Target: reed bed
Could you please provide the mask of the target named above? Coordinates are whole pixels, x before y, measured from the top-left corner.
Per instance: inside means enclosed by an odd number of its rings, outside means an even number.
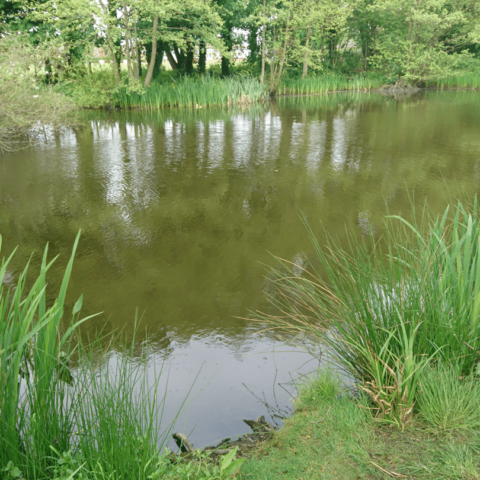
[[[475,72],[469,72],[447,77],[443,79],[437,80],[428,84],[428,86],[435,86],[440,89],[457,88],[471,88],[476,89],[480,88],[480,69]]]
[[[322,247],[309,229],[316,257],[308,269],[299,276],[285,260],[272,273],[277,290],[270,298],[279,314],[258,314],[257,319],[269,328],[292,333],[298,345],[305,337],[328,354],[337,368],[341,369],[369,395],[379,416],[403,427],[413,416],[419,390],[419,379],[426,368],[440,362],[446,365],[454,365],[463,376],[473,378],[480,373],[479,353],[480,343],[480,225],[478,219],[478,205],[476,197],[472,205],[458,204],[449,206],[442,217],[432,218],[424,213],[420,222],[411,224],[401,217],[386,217],[386,235],[380,242],[372,236],[359,239],[352,228],[349,234],[349,249],[344,249],[334,238],[328,238],[326,245]]]
[[[244,76],[235,76],[224,78],[217,78],[211,75],[196,77],[185,76],[176,79],[172,78],[168,83],[153,83],[142,92],[127,92],[124,88],[116,97],[116,103],[122,108],[137,108],[150,110],[167,107],[181,107],[194,108],[210,106],[233,105],[243,105],[255,102],[265,97],[267,92],[265,87],[256,78]]]
[[[48,248],[44,253],[39,275],[27,289],[27,278],[31,279],[28,265],[18,277],[18,281],[13,285],[8,274],[12,256],[2,262],[0,268],[0,478],[44,479],[49,478],[147,479],[153,473],[162,448],[171,432],[172,424],[161,425],[161,414],[165,396],[164,392],[158,393],[158,381],[163,372],[163,367],[156,372],[155,380],[150,382],[145,372],[148,348],[133,358],[134,339],[116,349],[102,350],[100,339],[85,346],[74,333],[79,325],[90,317],[79,319],[82,299],[77,300],[72,312],[66,310],[65,299],[78,240],[78,236],[61,285],[53,302],[47,302],[47,273],[54,261],[47,261]],[[76,366],[72,367],[74,355]]]
[[[279,95],[291,94],[302,95],[325,93],[333,91],[363,91],[381,87],[386,83],[384,76],[376,74],[349,76],[333,73],[319,76],[309,76],[305,78],[285,78],[281,83],[278,90]]]

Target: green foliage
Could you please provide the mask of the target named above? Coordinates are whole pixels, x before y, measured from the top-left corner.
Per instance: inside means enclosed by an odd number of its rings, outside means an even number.
[[[0,38],[0,99],[0,152],[11,151],[24,147],[35,141],[40,135],[45,136],[45,128],[50,132],[58,131],[63,125],[75,125],[76,119],[72,111],[74,106],[70,100],[63,96],[50,90],[36,80],[35,71],[47,51],[41,47],[34,48],[26,42],[23,36],[18,35],[13,37],[7,36]]]
[[[185,458],[177,457],[166,448],[162,455],[158,452],[148,459],[144,467],[135,474],[134,478],[143,478],[147,480],[158,480],[162,479],[181,480],[229,480],[235,477],[245,460],[241,458],[235,459],[237,448],[233,448],[228,454],[220,456],[217,462],[213,460],[210,452],[197,451]],[[110,466],[110,473],[105,470],[106,461],[92,466],[85,459],[84,454],[71,450],[61,453],[52,447],[55,455],[50,477],[54,480],[105,480],[111,478],[132,478],[123,476],[117,467],[122,467],[117,463]],[[8,471],[10,475],[16,475],[19,470],[10,463]]]
[[[382,26],[375,45],[376,51],[370,60],[372,64],[382,69],[392,81],[403,77],[407,82],[415,84],[450,75],[470,54],[465,47],[471,43],[478,43],[480,39],[479,17],[480,9],[478,2],[472,4],[465,0],[420,0],[408,0],[401,2],[394,0],[375,1],[369,8],[378,15],[378,23]]]
[[[209,68],[225,77],[237,70],[234,51],[248,38],[251,54],[247,61],[249,75],[256,75],[265,70],[260,82],[268,86],[268,94],[275,95],[280,91],[317,93],[341,89],[359,90],[376,86],[381,77],[391,84],[397,81],[423,85],[456,76],[460,71],[469,74],[477,68],[480,42],[480,3],[467,0],[358,0],[348,2],[308,0],[256,0],[245,4],[238,0],[189,0],[179,2],[101,0],[97,2],[85,0],[43,0],[39,5],[34,2],[3,2],[0,7],[4,37],[13,32],[22,32],[24,44],[36,48],[35,61],[36,81],[49,84],[66,83],[65,90],[74,92],[79,104],[91,107],[112,106],[114,98],[136,92],[143,96],[138,85],[160,84],[161,64],[165,54],[173,71],[191,75],[198,71],[205,72],[204,47],[215,50],[217,58]],[[318,80],[283,80],[286,75],[305,78],[308,73],[319,73],[332,72],[350,77],[344,81]],[[92,71],[93,49],[101,46],[106,56],[106,69],[111,75],[98,76]],[[161,97],[161,102],[170,105],[185,105],[185,99],[165,99],[166,94],[156,92],[149,97]],[[198,105],[219,104],[216,97],[213,103],[198,103]],[[157,100],[147,99],[145,103],[152,104]]]

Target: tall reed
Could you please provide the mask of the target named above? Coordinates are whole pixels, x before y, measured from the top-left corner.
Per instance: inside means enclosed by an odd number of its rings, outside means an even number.
[[[305,78],[286,78],[282,80],[278,92],[280,95],[285,94],[292,94],[303,95],[323,93],[334,91],[363,91],[378,88],[386,82],[384,76],[376,74],[358,75],[350,77],[345,75],[334,73],[323,74],[325,75],[313,76],[308,76]]]
[[[77,237],[59,290],[53,302],[47,303],[47,274],[54,261],[47,261],[48,247],[44,252],[38,277],[27,287],[30,280],[29,265],[19,275],[16,285],[9,287],[9,270],[13,254],[1,263],[0,270],[0,475],[34,479],[51,478],[61,455],[72,455],[83,462],[82,468],[98,478],[122,479],[129,478],[147,479],[154,470],[154,463],[171,430],[171,424],[161,425],[165,393],[158,392],[158,383],[164,367],[159,368],[151,382],[145,372],[148,349],[144,349],[140,356],[133,351],[135,339],[119,350],[102,351],[99,339],[85,346],[74,333],[77,327],[89,318],[77,319],[83,300],[78,300],[71,313],[65,310],[65,299],[79,237]],[[70,367],[75,354],[75,368]]]
[[[437,80],[429,83],[428,86],[435,86],[440,89],[451,88],[472,88],[476,89],[480,88],[480,70],[473,72],[467,72],[461,73]]]
[[[123,88],[116,98],[118,105],[123,108],[139,108],[149,110],[166,107],[181,107],[196,108],[206,106],[244,104],[248,104],[262,99],[266,94],[265,86],[253,77],[241,76],[236,76],[220,78],[209,75],[197,77],[186,76],[175,79],[171,78],[168,83],[153,83],[142,92],[129,92]]]
[[[471,374],[477,364],[480,345],[479,311],[480,307],[480,226],[478,222],[478,205],[476,198],[469,208],[459,202],[454,208],[453,216],[449,216],[451,206],[440,218],[430,218],[425,214],[420,222],[412,224],[399,217],[387,217],[385,237],[378,242],[374,237],[358,238],[352,229],[348,234],[349,249],[342,248],[338,241],[327,236],[326,246],[321,246],[307,225],[315,253],[315,261],[300,275],[295,275],[289,263],[284,261],[272,273],[277,290],[270,299],[278,309],[279,314],[260,314],[256,317],[269,328],[285,330],[297,337],[307,337],[322,347],[339,367],[359,383],[375,402],[378,412],[388,420],[404,426],[412,416],[417,394],[418,376],[427,365],[438,358],[447,363],[455,360],[465,374]]]

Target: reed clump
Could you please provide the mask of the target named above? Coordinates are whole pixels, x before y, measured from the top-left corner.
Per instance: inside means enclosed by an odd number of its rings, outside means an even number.
[[[473,72],[467,72],[461,73],[443,78],[430,83],[428,84],[440,89],[455,88],[459,88],[476,89],[480,88],[480,70]]]
[[[66,310],[65,298],[78,242],[78,236],[71,257],[67,265],[62,283],[54,301],[47,300],[47,274],[53,263],[47,260],[48,248],[44,253],[38,276],[28,288],[31,281],[28,265],[13,284],[9,272],[13,255],[2,261],[0,268],[0,477],[30,479],[65,478],[127,478],[146,479],[154,473],[161,449],[170,435],[172,423],[163,426],[161,415],[165,394],[158,391],[158,383],[164,368],[159,368],[151,382],[146,372],[148,348],[134,354],[134,340],[123,343],[124,347],[101,349],[101,338],[85,346],[75,334],[76,328],[90,317],[79,319],[82,300],[78,300],[71,312]]]
[[[260,314],[256,317],[269,328],[289,332],[298,341],[307,338],[311,345],[320,346],[336,367],[344,371],[369,397],[378,416],[403,428],[414,416],[422,376],[427,368],[434,368],[436,364],[454,365],[459,374],[474,381],[480,372],[480,230],[477,198],[471,205],[459,202],[448,207],[443,215],[435,218],[424,213],[420,222],[409,223],[401,217],[389,216],[386,220],[386,233],[380,242],[372,236],[359,239],[351,228],[348,237],[349,249],[342,247],[338,241],[328,236],[325,246],[319,244],[312,231],[308,229],[315,251],[315,261],[299,276],[289,263],[281,260],[281,266],[272,271],[277,292],[269,297],[278,310],[279,314]]]
[[[72,101],[60,93],[51,91],[43,85],[38,85],[32,68],[37,68],[32,59],[32,48],[28,43],[22,42],[15,36],[7,36],[0,39],[0,153],[11,152],[27,146],[38,140],[54,133],[65,126],[74,126],[78,123],[74,111],[74,105]]]
[[[298,95],[304,95],[324,93],[336,91],[365,91],[381,87],[386,81],[384,75],[374,74],[370,74],[349,76],[336,73],[329,73],[322,75],[314,76],[314,75],[303,78],[296,77],[283,79],[278,90],[279,95],[293,94]]]
[[[167,107],[181,107],[192,108],[227,105],[246,105],[260,100],[266,96],[266,89],[258,80],[252,77],[239,75],[225,78],[219,78],[212,75],[206,75],[197,77],[184,76],[177,78],[170,78],[168,82],[158,83],[153,83],[145,89],[140,91],[128,91],[125,87],[115,96],[115,103],[122,108],[137,108],[150,110]]]

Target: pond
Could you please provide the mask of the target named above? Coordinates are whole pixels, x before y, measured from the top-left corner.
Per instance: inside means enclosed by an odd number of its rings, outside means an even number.
[[[52,255],[60,255],[50,275],[50,292],[58,287],[77,232],[82,233],[69,293],[70,305],[84,293],[83,315],[104,312],[83,326],[85,334],[99,329],[132,332],[136,316],[142,317],[141,328],[153,334],[153,362],[166,361],[170,368],[170,378],[161,385],[168,390],[166,420],[171,419],[193,383],[191,400],[178,420],[176,430],[186,432],[197,447],[248,430],[241,418],[287,414],[291,407],[292,380],[315,369],[318,364],[307,355],[284,345],[269,334],[260,333],[262,326],[244,319],[256,311],[272,312],[265,293],[272,292],[267,268],[278,263],[274,255],[293,262],[300,272],[312,256],[312,248],[300,217],[303,213],[320,239],[327,233],[343,238],[347,222],[352,223],[360,236],[372,230],[378,238],[382,235],[384,213],[411,215],[411,202],[420,207],[426,202],[434,212],[442,211],[450,194],[480,192],[480,93],[464,92],[425,92],[405,98],[392,98],[375,94],[347,94],[286,98],[241,109],[164,110],[151,113],[131,112],[90,112],[84,129],[76,131],[66,130],[29,149],[0,157],[0,232],[3,238],[3,256],[20,247],[11,273],[14,279],[34,250],[33,265],[38,265],[45,245],[48,241]]]

